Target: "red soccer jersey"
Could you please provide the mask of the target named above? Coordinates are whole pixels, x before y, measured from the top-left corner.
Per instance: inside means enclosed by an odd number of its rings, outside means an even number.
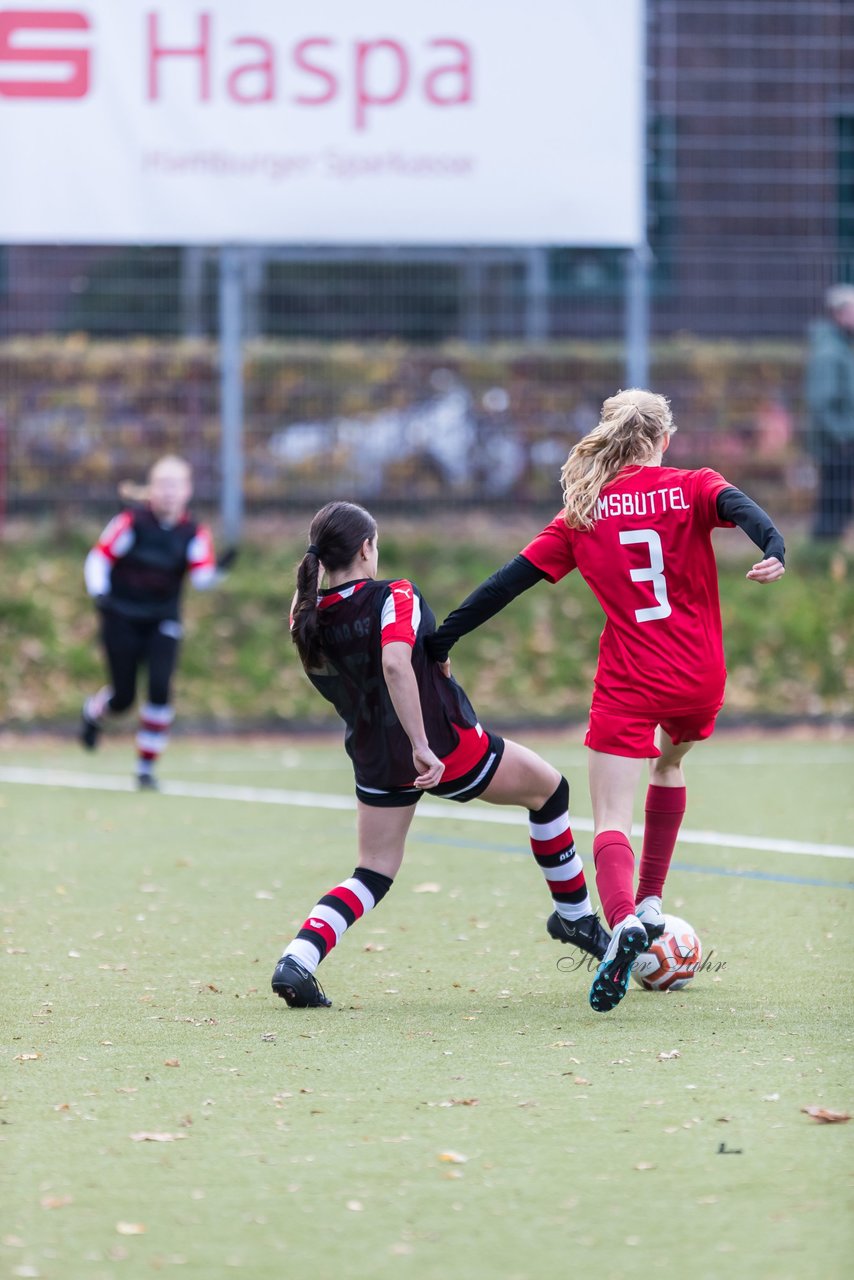
[[[569,529],[560,513],[521,553],[554,583],[577,567],[606,614],[595,681],[596,695],[628,709],[675,712],[710,706],[723,699],[725,671],[716,564],[711,542],[712,529],[726,525],[717,515],[716,498],[730,484],[713,469],[689,471],[663,466],[628,467],[603,489],[592,530]]]

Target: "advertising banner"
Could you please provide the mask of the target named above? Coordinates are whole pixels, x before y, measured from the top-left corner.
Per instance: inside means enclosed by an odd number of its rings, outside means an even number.
[[[59,7],[19,0],[13,7],[0,4],[0,241],[8,243],[537,244],[628,246],[642,241],[643,6],[641,0],[358,0],[83,0]]]

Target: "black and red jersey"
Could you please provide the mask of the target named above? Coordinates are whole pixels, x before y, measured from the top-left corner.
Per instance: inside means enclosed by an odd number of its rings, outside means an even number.
[[[215,577],[216,569],[212,539],[207,528],[187,516],[172,525],[161,524],[149,507],[122,511],[108,525],[87,558],[86,577],[90,593],[97,596],[103,609],[134,619],[149,620],[179,619],[181,593],[185,577],[189,572],[196,586],[206,586]]]
[[[454,679],[447,678],[424,650],[424,638],[435,631],[435,617],[417,587],[410,580],[379,580],[363,579],[320,592],[318,605],[324,666],[307,674],[317,689],[334,706],[346,725],[345,747],[354,764],[356,780],[361,789],[411,787],[414,774],[411,745],[395,713],[382,671],[382,647],[396,640],[411,645],[413,669],[419,690],[426,735],[430,747],[441,759],[453,752],[461,739],[458,730],[475,728],[478,719],[464,692]]]

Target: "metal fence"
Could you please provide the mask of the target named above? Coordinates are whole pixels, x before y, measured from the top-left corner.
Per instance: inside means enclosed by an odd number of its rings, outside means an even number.
[[[592,424],[600,401],[640,369],[647,291],[653,382],[670,395],[686,430],[677,438],[686,461],[707,461],[764,496],[782,494],[793,511],[809,504],[811,475],[800,445],[803,336],[829,284],[854,278],[854,6],[845,0],[652,0],[648,5],[648,258],[571,246],[385,250],[256,247],[230,252],[179,247],[0,247],[0,500],[10,512],[46,510],[64,503],[111,504],[119,478],[139,476],[157,453],[177,449],[195,462],[202,501],[225,501],[224,518],[238,521],[240,499],[255,507],[317,502],[333,490],[384,502],[554,502],[557,467],[571,440]]]

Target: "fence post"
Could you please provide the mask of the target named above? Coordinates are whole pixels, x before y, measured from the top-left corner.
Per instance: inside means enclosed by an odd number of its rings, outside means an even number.
[[[625,366],[626,386],[644,388],[649,384],[649,331],[650,327],[649,306],[649,274],[650,252],[646,243],[627,250],[626,259]]]
[[[549,335],[549,286],[547,250],[543,247],[532,247],[526,251],[524,337],[527,342],[547,341]]]
[[[227,545],[236,545],[240,537],[243,521],[243,483],[244,461],[243,434],[243,369],[242,350],[243,328],[243,257],[241,248],[228,246],[221,248],[219,258],[219,343],[221,422],[221,478],[220,511],[223,536]]]

